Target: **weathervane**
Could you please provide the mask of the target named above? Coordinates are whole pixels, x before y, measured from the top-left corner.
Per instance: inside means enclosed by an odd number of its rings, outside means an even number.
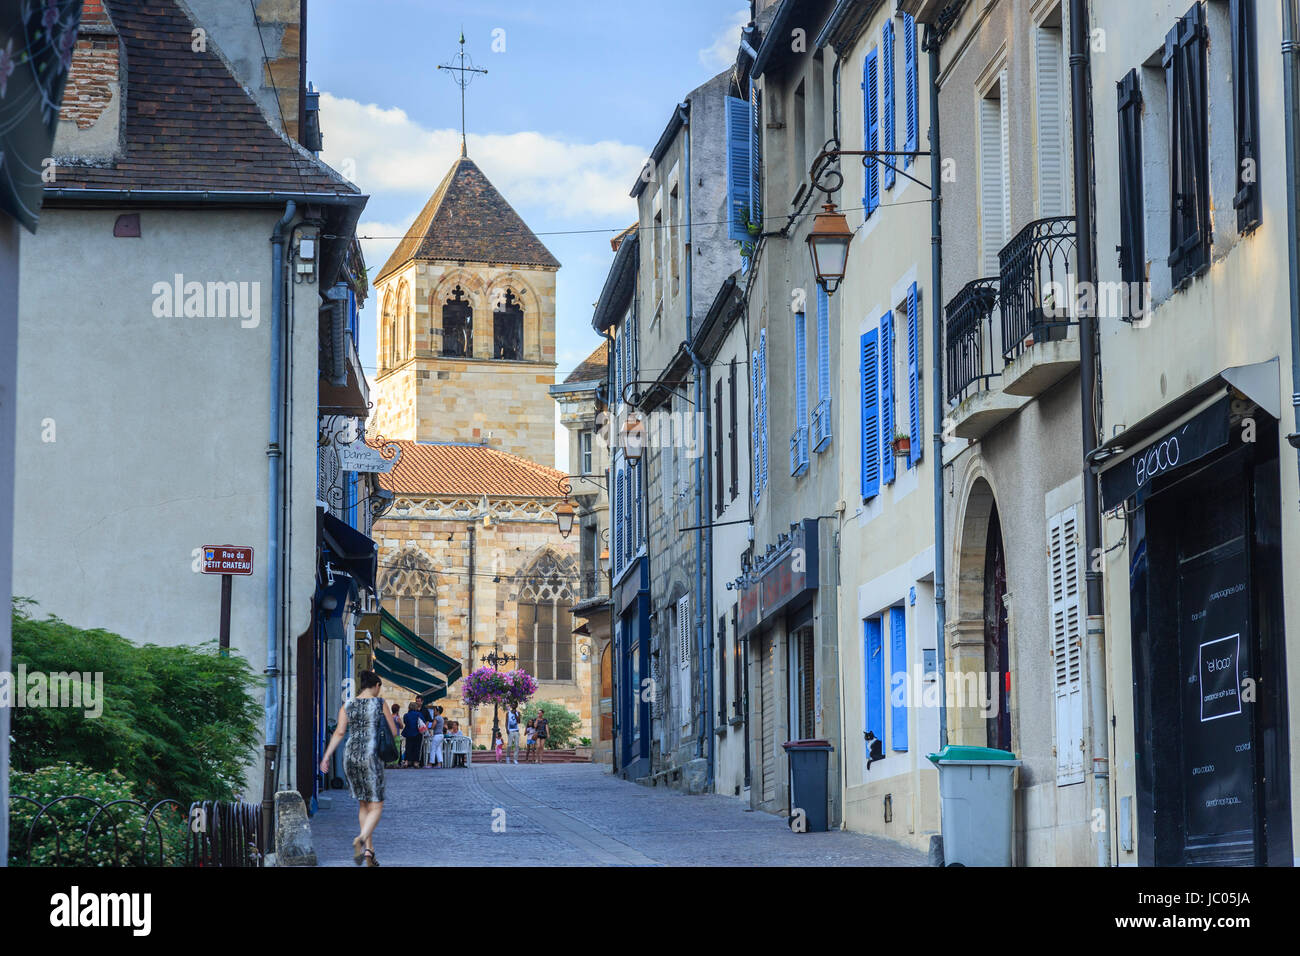
[[[467,56],[465,49],[465,38],[462,30],[459,39],[460,51],[458,55],[459,65],[448,64],[436,66],[440,70],[446,70],[458,75],[453,76],[453,81],[459,86],[461,97],[462,129],[462,156],[466,156],[465,91],[473,78],[472,74],[487,74],[488,70],[475,67],[472,60],[467,61],[470,65],[466,66]]]

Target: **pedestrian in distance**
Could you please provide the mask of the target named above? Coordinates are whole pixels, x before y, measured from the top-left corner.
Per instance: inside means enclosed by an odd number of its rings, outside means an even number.
[[[443,746],[446,724],[443,714],[443,706],[434,706],[433,711],[433,727],[431,745],[431,754],[432,766],[436,767],[441,766],[445,768],[445,762],[443,758]]]
[[[344,771],[352,797],[358,801],[359,834],[353,841],[353,858],[356,865],[379,866],[374,851],[373,834],[382,815],[385,792],[384,767],[379,751],[382,738],[382,728],[385,721],[394,740],[398,734],[398,724],[379,695],[382,685],[380,678],[373,671],[365,670],[359,676],[359,694],[340,708],[336,728],[320,764],[321,772],[328,772],[329,759],[347,736],[344,752]]]
[[[495,757],[495,762],[500,763],[504,746],[504,742],[500,730],[495,731],[494,745]]]
[[[508,743],[508,762],[518,765],[518,759],[520,728],[521,721],[518,713],[517,704],[512,704],[506,718],[506,727]]]
[[[418,768],[420,764],[420,752],[422,744],[422,740],[426,727],[419,713],[419,704],[415,701],[408,703],[408,709],[403,718],[402,734],[404,741],[406,767],[411,768]]]
[[[530,762],[533,753],[535,748],[535,721],[529,720],[526,726],[526,738],[525,763]]]
[[[535,739],[534,762],[540,763],[543,753],[544,753],[549,732],[548,722],[544,715],[544,711],[539,708],[538,715],[535,725]]]

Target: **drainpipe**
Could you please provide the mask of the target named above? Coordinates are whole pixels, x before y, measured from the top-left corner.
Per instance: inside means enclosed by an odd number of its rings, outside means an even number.
[[[708,367],[684,341],[681,347],[695,367],[696,414],[703,418],[704,442],[695,464],[697,545],[697,585],[702,611],[697,615],[698,625],[702,630],[700,644],[702,649],[701,682],[703,714],[699,725],[707,743],[708,759],[707,788],[711,790],[714,783],[715,740],[712,703],[714,698],[712,603],[712,529],[704,527],[706,518],[712,514],[711,490],[713,478],[709,451],[712,442],[711,419],[703,402],[708,400]],[[697,746],[697,753],[704,749]]]
[[[1300,240],[1300,186],[1297,182],[1297,164],[1300,160],[1300,63],[1298,59],[1297,36],[1300,26],[1297,22],[1296,0],[1282,0],[1283,35],[1282,45],[1285,113],[1286,186],[1288,234],[1289,296],[1291,316],[1291,362],[1293,386],[1292,398],[1294,430],[1287,439],[1298,451],[1297,467],[1300,472],[1300,248],[1297,244]]]
[[[1093,768],[1093,806],[1103,820],[1110,821],[1109,762],[1104,604],[1101,572],[1094,567],[1094,556],[1099,554],[1101,538],[1097,478],[1085,464],[1083,468],[1086,572],[1087,658],[1090,712],[1089,731]],[[1092,212],[1091,123],[1089,79],[1089,14],[1086,0],[1070,0],[1073,165],[1079,287],[1095,288],[1096,276]],[[1092,304],[1085,301],[1079,311],[1082,443],[1085,463],[1097,445],[1097,428],[1095,417],[1098,351],[1096,325]],[[1095,832],[1096,865],[1110,867],[1111,835],[1108,828]]]
[[[262,822],[264,846],[269,852],[274,828],[275,767],[277,758],[280,715],[280,698],[278,654],[279,644],[279,611],[282,600],[280,564],[281,538],[281,491],[280,474],[282,459],[281,419],[284,401],[283,389],[284,317],[284,255],[287,238],[286,231],[296,212],[296,203],[291,200],[286,203],[285,212],[275,225],[271,238],[272,250],[272,310],[270,336],[271,368],[271,402],[268,447],[268,526],[266,686],[264,700],[265,735],[263,779]]]
[[[939,120],[939,43],[936,31],[927,23],[924,41],[930,78],[929,92],[931,203],[931,277],[932,357],[933,378],[932,395],[932,467],[934,522],[934,594],[936,618],[937,676],[939,687],[939,749],[948,744],[946,676],[945,520],[943,489],[943,424],[945,413],[942,384],[943,376],[941,184],[942,179]]]

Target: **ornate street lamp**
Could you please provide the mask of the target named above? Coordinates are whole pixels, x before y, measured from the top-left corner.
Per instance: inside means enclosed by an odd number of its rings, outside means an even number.
[[[644,422],[639,418],[628,420],[622,428],[623,438],[624,456],[629,465],[638,465],[641,459],[644,445],[645,433]]]
[[[567,539],[573,528],[577,509],[566,499],[556,506],[555,511],[558,528],[561,537]]]
[[[518,661],[518,656],[499,653],[495,644],[492,653],[482,659],[493,667],[494,672],[499,670],[499,665]],[[492,741],[494,745],[499,735],[499,703],[494,700],[494,715]]]
[[[826,202],[824,210],[815,217],[812,229],[806,238],[812,260],[813,270],[817,280],[825,289],[828,296],[833,295],[845,274],[848,247],[854,235],[843,213],[839,212],[833,202]]]

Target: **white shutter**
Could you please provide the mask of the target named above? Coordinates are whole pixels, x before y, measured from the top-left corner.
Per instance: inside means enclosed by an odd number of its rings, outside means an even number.
[[[980,200],[980,224],[982,271],[983,276],[993,276],[999,273],[998,253],[1004,244],[1004,198],[1005,192],[1003,119],[1002,100],[986,97],[979,100]]]
[[[691,723],[691,705],[692,701],[690,672],[691,654],[691,645],[690,600],[689,595],[685,595],[678,600],[677,613],[678,657],[680,670],[679,685],[680,721],[683,727]]]
[[[1058,785],[1082,782],[1084,778],[1083,727],[1083,707],[1081,681],[1082,625],[1080,590],[1080,547],[1077,528],[1077,506],[1072,506],[1049,519],[1048,534],[1050,569],[1050,588]]]
[[[1066,180],[1063,108],[1064,70],[1061,29],[1044,25],[1035,30],[1035,61],[1037,81],[1036,97],[1038,136],[1038,185],[1040,218],[1065,215]]]
[[[999,100],[1001,152],[1001,171],[1000,169],[1002,208],[1001,226],[1002,232],[1001,239],[998,245],[999,250],[1009,241],[1011,222],[1009,176],[1010,167],[1009,156],[1009,92],[1008,73],[1005,68],[1000,72],[998,82],[1000,91]]]

